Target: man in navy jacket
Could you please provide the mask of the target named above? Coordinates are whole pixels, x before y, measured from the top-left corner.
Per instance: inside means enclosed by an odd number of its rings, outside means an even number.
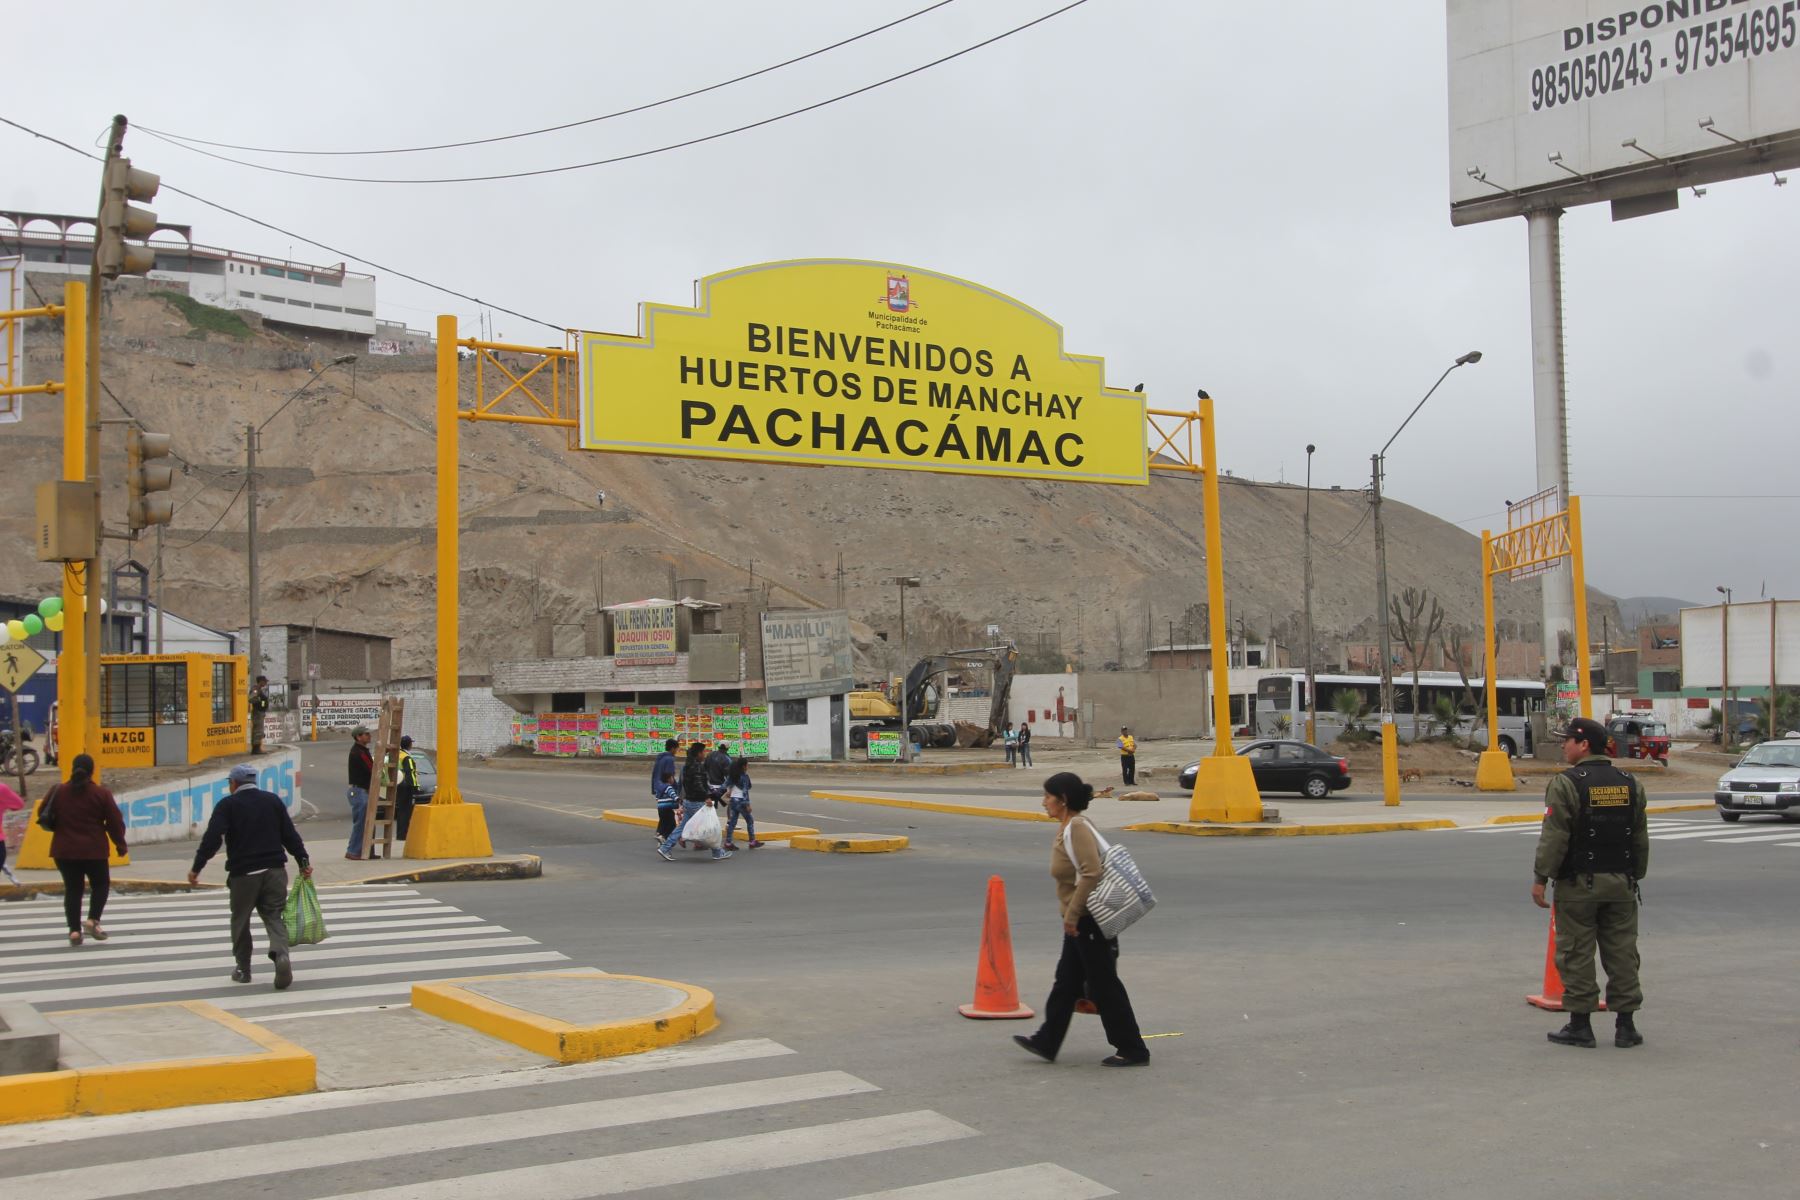
[[[251,980],[250,962],[253,946],[250,924],[252,911],[260,916],[268,937],[268,954],[275,964],[274,987],[285,990],[293,980],[283,910],[287,894],[286,856],[291,853],[302,876],[310,878],[313,871],[303,842],[281,798],[256,786],[258,774],[254,764],[240,763],[231,768],[228,777],[229,794],[215,807],[187,878],[190,884],[196,884],[205,865],[224,843],[233,949],[236,965],[231,979],[244,984]]]

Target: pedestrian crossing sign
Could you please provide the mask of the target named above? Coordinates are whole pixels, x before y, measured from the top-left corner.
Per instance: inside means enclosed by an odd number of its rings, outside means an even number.
[[[47,661],[40,653],[23,642],[7,641],[0,645],[0,687],[8,693],[16,693]]]

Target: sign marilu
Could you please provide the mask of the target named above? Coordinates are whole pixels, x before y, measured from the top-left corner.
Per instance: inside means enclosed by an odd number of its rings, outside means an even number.
[[[615,664],[621,666],[642,666],[674,664],[677,660],[676,613],[673,604],[616,608],[612,610]]]
[[[804,260],[747,267],[701,280],[696,308],[644,304],[639,336],[584,333],[581,346],[581,444],[583,449],[815,465],[828,464],[1125,484],[1147,483],[1143,395],[1105,386],[1103,360],[1064,351],[1061,326],[1017,301],[976,284],[922,269],[851,260]]]

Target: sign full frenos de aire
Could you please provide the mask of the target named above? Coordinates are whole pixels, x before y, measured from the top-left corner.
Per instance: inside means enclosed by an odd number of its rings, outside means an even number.
[[[703,279],[696,308],[645,304],[639,336],[585,333],[581,345],[581,446],[591,450],[817,465],[827,464],[1124,484],[1147,483],[1143,395],[1105,386],[1103,360],[1066,352],[1060,326],[1033,309],[990,289],[940,273],[890,264],[842,260],[809,260],[752,266]]]

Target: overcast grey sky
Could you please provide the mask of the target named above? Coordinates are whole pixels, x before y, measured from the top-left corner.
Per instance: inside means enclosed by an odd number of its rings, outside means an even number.
[[[1448,219],[1445,12],[1441,0],[1243,2],[1095,0],[957,61],[832,106],[726,139],[612,166],[523,180],[432,187],[352,184],[289,178],[216,162],[135,132],[127,153],[169,182],[319,240],[561,325],[633,331],[639,300],[689,303],[694,278],[751,262],[814,256],[879,259],[947,271],[1014,295],[1064,324],[1068,349],[1106,357],[1111,384],[1145,383],[1155,406],[1185,408],[1202,386],[1219,402],[1221,460],[1243,476],[1301,478],[1307,441],[1315,442],[1314,483],[1365,486],[1370,456],[1455,356],[1480,348],[1484,360],[1453,375],[1389,453],[1388,493],[1477,531],[1535,486],[1524,220],[1453,229]],[[92,4],[18,5],[9,16],[20,46],[0,87],[0,113],[90,148],[116,110],[140,125],[211,140],[286,148],[375,149],[489,136],[579,119],[706,85],[816,48],[923,7],[929,0],[768,0],[764,3],[345,3],[172,3],[134,7],[91,85]],[[1573,489],[1585,498],[1589,582],[1610,592],[1715,600],[1714,586],[1800,597],[1795,464],[1800,190],[1762,176],[1683,194],[1681,211],[1614,225],[1603,207],[1571,210],[1563,221]],[[633,152],[769,117],[905,70],[1056,9],[1063,0],[964,0],[786,71],[654,111],[538,138],[424,155],[263,160],[349,174],[420,177],[531,169]],[[1,127],[7,208],[91,212],[98,170],[67,152]],[[153,207],[207,243],[287,257],[291,240],[166,192]],[[476,307],[382,274],[381,314],[427,328],[436,312],[458,312],[473,332]],[[497,313],[494,327],[505,339],[558,343],[552,331]],[[332,263],[338,258],[292,240],[295,260]]]

